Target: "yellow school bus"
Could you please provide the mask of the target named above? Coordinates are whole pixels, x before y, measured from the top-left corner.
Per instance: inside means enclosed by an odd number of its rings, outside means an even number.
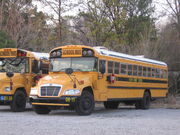
[[[48,74],[49,62],[49,54],[43,53],[32,52],[20,49],[12,48],[2,48],[4,49],[0,49],[0,105],[10,105],[11,110],[15,112],[20,112],[25,110],[26,102],[29,96],[31,87],[36,84],[41,75]]]
[[[37,114],[47,114],[53,109],[64,107],[70,108],[75,110],[79,115],[87,115],[91,114],[94,108],[95,102],[103,102],[106,109],[117,109],[120,102],[127,104],[134,104],[137,109],[148,109],[150,105],[150,101],[154,99],[159,98],[166,97],[168,90],[167,65],[166,63],[149,59],[144,58],[120,53],[109,50],[103,47],[92,47],[80,45],[68,45],[53,49],[50,53],[50,64],[49,75],[45,77],[41,78],[37,85],[31,89],[30,100]]]

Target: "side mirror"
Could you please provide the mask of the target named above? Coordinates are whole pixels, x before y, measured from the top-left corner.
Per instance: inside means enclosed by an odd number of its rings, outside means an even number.
[[[12,78],[14,75],[14,73],[12,72],[7,72],[6,75],[7,77]]]
[[[104,74],[106,71],[105,65],[103,63],[99,70],[101,74]]]
[[[73,69],[71,68],[67,68],[65,71],[65,73],[69,75],[73,73]]]

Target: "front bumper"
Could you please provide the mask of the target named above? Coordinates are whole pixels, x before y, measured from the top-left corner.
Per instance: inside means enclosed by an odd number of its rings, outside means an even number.
[[[58,98],[46,97],[47,98],[35,96],[30,96],[29,100],[32,105],[36,105],[51,106],[74,106],[78,97],[79,96],[63,96]]]

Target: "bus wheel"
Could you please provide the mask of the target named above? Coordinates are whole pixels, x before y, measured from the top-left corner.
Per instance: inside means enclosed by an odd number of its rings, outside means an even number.
[[[149,92],[145,92],[144,95],[143,99],[141,103],[141,109],[149,109],[150,105],[150,96]]]
[[[104,107],[107,109],[117,109],[119,105],[119,102],[117,101],[105,101],[104,103]]]
[[[22,91],[18,91],[20,90],[16,91],[16,93],[14,95],[13,100],[10,105],[11,110],[14,112],[20,112],[25,111],[26,103],[26,94]]]
[[[76,113],[79,115],[90,115],[92,112],[94,108],[94,103],[95,105],[94,100],[94,98],[92,94],[91,93],[87,91],[83,91],[81,97],[78,98],[76,102],[75,109]]]
[[[33,106],[34,110],[37,114],[49,114],[51,110],[47,107],[43,106]]]
[[[149,92],[145,92],[142,100],[137,102],[135,105],[136,109],[149,109],[150,105],[150,97],[151,99]]]
[[[135,104],[135,108],[137,109],[141,109],[141,102],[139,101],[138,100]]]

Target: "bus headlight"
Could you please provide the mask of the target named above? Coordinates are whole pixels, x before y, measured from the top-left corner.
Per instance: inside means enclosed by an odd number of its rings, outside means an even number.
[[[80,95],[81,91],[80,93],[80,90],[70,89],[68,91],[67,89],[64,93],[64,95]]]
[[[61,51],[57,51],[56,55],[59,56],[61,56]]]
[[[87,55],[87,51],[85,51],[87,50],[83,51],[83,56],[86,56]]]
[[[31,88],[30,95],[37,95],[38,94],[38,90],[35,88]]]
[[[52,54],[53,57],[57,56],[57,52],[56,54],[55,50]]]
[[[10,87],[6,87],[5,86],[4,91],[8,92],[12,90],[11,89]]]

